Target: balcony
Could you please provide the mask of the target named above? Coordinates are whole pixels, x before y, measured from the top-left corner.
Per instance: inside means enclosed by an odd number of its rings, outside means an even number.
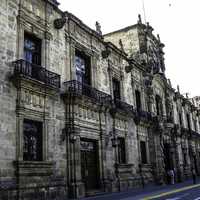
[[[133,106],[132,106],[129,104],[118,99],[114,99],[113,102],[113,103],[117,109],[123,110],[127,112],[133,112]]]
[[[152,114],[150,112],[146,111],[133,109],[133,111],[134,119],[135,123],[139,124],[141,122],[147,123],[151,123],[153,119]]]
[[[27,61],[21,59],[14,62],[13,61],[14,69],[14,74],[21,77],[38,81],[46,85],[57,88],[60,88],[60,75],[59,75],[44,68],[38,65],[30,63]]]
[[[174,123],[174,119],[173,116],[167,116],[166,119],[167,124],[168,123],[172,123],[173,124]]]
[[[152,121],[152,116],[150,112],[141,110],[142,111],[138,111],[140,112],[138,113],[141,119],[147,121]]]
[[[79,82],[75,80],[71,80],[64,83],[64,84],[66,87],[67,93],[74,95],[80,96],[84,96],[88,97],[93,100],[98,102],[99,103],[106,104],[111,102],[111,96],[108,94],[98,90],[94,88],[89,85]]]

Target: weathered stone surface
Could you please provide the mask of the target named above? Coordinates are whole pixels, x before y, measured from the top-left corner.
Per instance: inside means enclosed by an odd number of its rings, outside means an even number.
[[[173,89],[166,78],[163,54],[163,44],[152,33],[151,27],[140,23],[108,34],[103,37],[88,27],[70,13],[64,13],[58,9],[56,1],[28,0],[22,1],[21,8],[18,0],[2,0],[0,6],[0,192],[0,199],[10,200],[15,199],[37,200],[42,199],[54,200],[69,197],[76,198],[94,194],[88,189],[90,174],[97,174],[94,183],[98,182],[98,189],[111,192],[125,190],[155,181],[159,183],[167,182],[167,170],[174,168],[177,172],[177,181],[191,176],[191,168],[195,168],[196,172],[200,173],[199,164],[200,160],[199,117],[198,112],[189,100]],[[41,42],[41,67],[38,76],[33,77],[27,71],[18,75],[12,62],[24,58],[24,33],[37,37]],[[42,124],[42,161],[26,161],[23,156],[25,145],[23,122],[28,119]],[[90,59],[90,86],[75,82],[68,82],[77,79],[75,63],[76,50]],[[49,81],[42,80],[40,76],[44,77],[46,70],[60,75],[61,87],[54,87],[52,73],[47,77]],[[120,100],[114,100],[113,79],[119,81]],[[66,22],[59,30],[54,27],[54,20],[64,18]],[[91,160],[99,166],[88,173],[88,169],[83,167]],[[123,138],[124,146],[118,144],[119,138]],[[140,104],[136,98],[136,90],[140,95]],[[141,141],[145,143],[145,151],[141,149]],[[125,160],[121,160],[123,147]],[[27,65],[21,65],[22,70]],[[160,103],[155,97],[159,97]]]

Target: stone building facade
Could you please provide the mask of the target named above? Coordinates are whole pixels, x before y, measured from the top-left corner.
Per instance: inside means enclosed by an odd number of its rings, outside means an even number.
[[[59,10],[57,0],[1,0],[0,9],[0,135],[0,200],[31,200],[46,199],[50,200],[82,197],[105,192],[121,191],[151,183],[163,184],[168,182],[167,171],[174,168],[177,181],[183,181],[189,177],[193,168],[200,174],[200,140],[199,111],[192,101],[180,94],[179,90],[173,89],[165,74],[163,45],[158,37],[153,36],[153,28],[148,24],[143,24],[140,17],[137,24],[102,36],[99,23],[96,23],[96,31],[91,29],[71,13]]]

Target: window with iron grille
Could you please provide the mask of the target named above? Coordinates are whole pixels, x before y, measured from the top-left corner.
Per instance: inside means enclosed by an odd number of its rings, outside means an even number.
[[[158,95],[157,94],[155,98],[156,102],[156,108],[157,114],[158,116],[163,114],[162,107],[162,100],[160,96]]]
[[[140,146],[141,156],[141,160],[142,164],[147,164],[147,155],[146,146],[146,142],[142,141],[140,141]]]
[[[26,161],[42,161],[43,156],[42,151],[42,141],[43,123],[41,122],[25,119],[23,125],[23,160]]]
[[[196,132],[198,131],[197,126],[197,120],[194,120],[194,128]]]
[[[136,104],[136,108],[138,112],[141,111],[141,96],[140,91],[136,90],[135,90]]]
[[[185,151],[183,154],[183,165],[186,166],[187,164],[187,153]]]
[[[125,139],[123,138],[118,138],[118,149],[119,163],[121,164],[125,164],[126,163],[126,159],[125,144]]]
[[[113,96],[114,100],[120,100],[121,97],[120,92],[120,81],[119,81],[115,78],[112,79],[113,89]]]
[[[91,81],[90,76],[91,64],[90,57],[85,54],[85,53],[78,50],[75,50],[75,61],[76,75],[76,79],[78,82],[90,85]]]
[[[183,125],[182,120],[182,115],[183,114],[179,113],[179,122],[181,127]]]
[[[25,33],[24,38],[24,59],[30,63],[38,65],[41,65],[41,40],[32,35],[31,35],[27,33]]]
[[[187,121],[187,126],[190,131],[191,129],[190,118],[189,114],[186,115]]]

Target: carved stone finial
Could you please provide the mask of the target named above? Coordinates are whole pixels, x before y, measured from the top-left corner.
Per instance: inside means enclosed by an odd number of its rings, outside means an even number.
[[[160,43],[160,38],[159,34],[157,34],[157,38]]]
[[[172,87],[171,81],[172,80],[168,79],[167,78],[169,86]]]
[[[124,53],[124,46],[121,39],[119,39],[120,50],[121,49]]]
[[[177,89],[178,93],[180,93],[180,89],[179,85],[177,85]]]
[[[136,23],[141,24],[142,24],[141,16],[142,15],[138,14],[138,22]]]
[[[186,98],[189,98],[189,93],[186,93]]]
[[[95,24],[96,28],[96,32],[100,35],[102,35],[101,26],[99,22],[97,20]]]
[[[146,27],[146,31],[150,33],[152,33],[154,29],[150,26],[149,22],[147,22]]]

